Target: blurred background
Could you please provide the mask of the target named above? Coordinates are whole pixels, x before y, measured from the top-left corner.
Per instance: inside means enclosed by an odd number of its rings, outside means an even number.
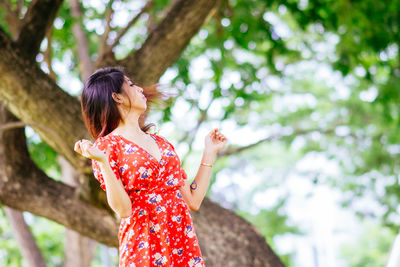
[[[207,197],[229,209],[255,226],[286,266],[328,267],[333,266],[385,266],[400,225],[399,137],[400,115],[400,68],[399,43],[400,1],[300,0],[279,1],[261,0],[222,0],[216,4],[179,54],[162,72],[159,81],[173,96],[167,99],[168,107],[155,107],[149,112],[146,122],[154,122],[158,126],[153,130],[173,143],[190,178],[195,176],[201,157],[205,135],[215,126],[230,140],[227,149],[220,154],[215,164]],[[63,90],[75,98],[79,97],[87,72],[107,63],[99,64],[99,59],[112,52],[115,62],[126,58],[141,47],[151,33],[169,13],[176,0],[132,1],[72,0],[61,2],[34,58],[35,63]],[[22,216],[48,266],[63,266],[65,257],[64,248],[65,226],[25,210]],[[59,154],[34,128],[26,125],[25,134],[31,158],[48,176],[57,181],[62,181],[62,161]],[[29,266],[23,256],[3,200],[0,210],[0,266]],[[15,36],[14,22],[23,19],[34,1],[5,0],[0,4],[0,24],[7,36]],[[97,243],[90,266],[117,266],[117,249]],[[92,62],[90,68],[84,61],[85,56]],[[0,100],[11,101],[3,93]],[[4,68],[0,68],[3,76],[8,75]],[[143,78],[143,83],[152,80]]]

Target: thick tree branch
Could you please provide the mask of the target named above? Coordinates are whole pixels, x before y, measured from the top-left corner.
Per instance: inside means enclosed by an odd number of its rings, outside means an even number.
[[[6,34],[0,28],[0,99],[14,115],[24,122],[33,122],[51,128],[67,146],[60,146],[52,133],[44,130],[33,125],[32,127],[40,134],[43,140],[51,146],[59,153],[65,156],[76,168],[81,169],[88,161],[79,158],[73,150],[73,146],[76,141],[81,138],[91,139],[84,125],[79,103],[76,98],[71,96],[59,88],[51,78],[41,70],[38,66],[27,61],[20,57],[19,49],[14,47]]]
[[[30,126],[34,128],[39,129],[52,135],[55,142],[66,151],[70,149],[66,143],[58,136],[58,134],[51,129],[43,125],[34,122],[30,122],[14,121],[16,122],[11,122],[0,125],[0,132],[12,129],[20,128],[24,128],[26,126]],[[86,166],[81,168],[81,169],[86,171],[83,173],[90,173],[92,169],[91,166]]]
[[[218,0],[178,0],[170,10],[163,21],[151,32],[141,48],[124,59],[116,63],[125,66],[130,75],[140,84],[147,86],[156,82],[169,66],[175,62],[188,44],[192,37],[196,34],[203,24],[207,17],[220,1]]]
[[[37,66],[31,64],[22,58],[19,50],[14,47],[5,33],[0,30],[0,89],[0,98],[10,111],[23,121],[28,122],[34,122],[45,125],[58,133],[60,138],[71,148],[67,151],[54,142],[52,135],[40,129],[35,128],[44,140],[58,152],[64,155],[76,167],[81,168],[81,159],[77,157],[73,151],[73,145],[79,138],[90,138],[84,126],[78,101],[63,91]],[[144,57],[140,59],[143,63],[126,60],[128,72],[134,71],[150,84],[157,81],[165,69],[174,62],[191,38],[199,29],[212,8],[217,4],[218,0],[197,1],[190,0],[186,1],[178,1],[161,24],[152,32],[140,51],[134,57]],[[172,50],[176,56],[171,55]]]
[[[280,260],[273,252],[257,229],[248,222],[231,211],[223,208],[208,199],[205,198],[199,211],[192,214],[195,224],[195,229],[198,234],[200,245],[206,261],[206,266],[241,266],[264,267],[283,267],[284,265]]]
[[[22,128],[5,131],[0,133],[0,203],[22,211],[28,211],[37,215],[42,216],[59,223],[84,235],[110,246],[117,246],[118,242],[117,238],[118,220],[104,209],[99,209],[80,199],[76,189],[60,182],[55,181],[42,172],[31,160],[26,147],[25,136]],[[16,121],[16,118],[12,115],[2,106],[0,108],[0,124]]]
[[[76,167],[80,168],[82,160],[77,157],[73,151],[73,145],[79,138],[90,138],[83,122],[78,101],[60,89],[39,67],[28,62],[21,57],[21,51],[13,46],[7,35],[0,29],[0,99],[8,107],[10,111],[23,121],[28,122],[34,122],[45,125],[58,133],[60,138],[71,148],[67,151],[55,143],[51,134],[45,132],[40,129],[36,129],[45,141],[63,155]],[[142,63],[128,59],[123,62],[130,63],[125,66],[130,73],[134,72],[141,76],[142,82],[149,83],[156,82],[167,67],[174,62],[191,38],[198,30],[213,7],[217,4],[218,0],[197,1],[191,0],[177,2],[160,25],[153,31],[141,49],[133,56],[139,58]]]
[[[51,26],[55,18],[59,8],[61,6],[62,0],[33,0],[22,22],[20,33],[15,37],[17,45],[26,58],[31,60],[35,59],[36,55],[40,49],[40,45],[46,34],[48,30]]]
[[[96,209],[78,198],[79,193],[73,188],[49,178],[30,161],[27,151],[25,156],[21,155],[21,150],[18,146],[25,143],[20,138],[13,141],[6,135],[9,131],[0,134],[0,203],[21,210],[25,210],[61,223],[67,227],[105,244],[117,245],[117,225],[113,216],[103,210]],[[45,125],[57,133],[71,149],[66,151],[55,142],[51,134],[39,128],[34,128],[41,136],[43,140],[67,158],[76,168],[80,169],[80,163],[89,163],[80,159],[73,151],[74,142],[82,137],[90,138],[83,122],[78,101],[63,91],[35,64],[21,57],[21,50],[14,47],[6,34],[0,30],[0,98],[13,114],[23,121],[39,123]],[[283,266],[256,230],[233,213],[213,204],[208,200],[204,200],[201,214],[195,220],[206,259],[210,266]],[[183,50],[184,46],[201,26],[205,18],[217,1],[198,1],[189,0],[178,2],[168,14],[167,19],[156,28],[141,52],[146,64],[142,66],[136,62],[127,61],[130,65],[127,71],[143,68],[136,72],[144,82],[152,83],[158,80],[168,64],[172,64]],[[174,52],[169,56],[176,57],[169,59],[161,56],[161,65],[150,54],[151,46],[157,55],[161,51],[167,53],[170,47]],[[94,179],[90,179],[97,188],[99,183]],[[186,27],[190,28],[191,35],[186,32]],[[237,256],[237,251],[242,251],[241,255]],[[156,65],[153,72],[151,65]],[[192,18],[197,24],[193,26]],[[214,233],[222,233],[218,237]],[[182,35],[177,34],[181,29]],[[178,49],[174,47],[176,41]]]

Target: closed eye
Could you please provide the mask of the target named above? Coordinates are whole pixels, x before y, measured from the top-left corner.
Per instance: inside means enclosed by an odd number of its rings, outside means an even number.
[[[135,85],[130,79],[128,80],[130,84],[129,84],[131,87]]]

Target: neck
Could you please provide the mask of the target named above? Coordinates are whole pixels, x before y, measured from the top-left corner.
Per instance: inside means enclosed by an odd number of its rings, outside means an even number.
[[[143,136],[144,134],[139,125],[139,120],[140,114],[138,113],[130,112],[124,119],[123,121],[121,120],[118,126],[113,132],[113,133],[117,134],[121,134],[128,137],[134,137]]]

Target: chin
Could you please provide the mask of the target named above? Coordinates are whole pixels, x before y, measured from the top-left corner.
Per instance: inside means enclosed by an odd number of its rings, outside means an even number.
[[[143,111],[144,113],[147,109],[147,104],[146,103],[137,108]]]
[[[139,106],[133,106],[132,109],[133,110],[137,113],[142,114],[147,110],[147,106],[145,105],[141,105]]]

